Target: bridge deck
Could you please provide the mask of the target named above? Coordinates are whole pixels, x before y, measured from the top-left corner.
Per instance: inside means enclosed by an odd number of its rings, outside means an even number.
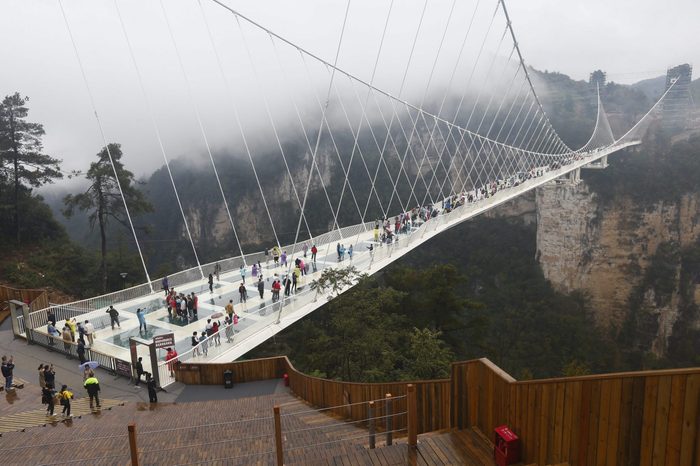
[[[222,273],[220,282],[215,283],[214,292],[210,294],[206,280],[197,280],[177,287],[176,291],[186,293],[195,292],[200,295],[199,320],[193,323],[183,322],[168,317],[162,294],[156,293],[115,304],[120,313],[121,326],[111,330],[105,308],[85,314],[81,319],[89,318],[98,328],[94,349],[119,359],[130,361],[128,346],[129,337],[134,336],[151,340],[152,336],[171,332],[175,334],[176,348],[181,361],[202,362],[228,362],[236,359],[324,304],[326,299],[310,289],[309,284],[326,268],[353,265],[361,272],[374,273],[441,232],[566,174],[597,161],[616,151],[640,142],[634,141],[579,156],[577,160],[512,187],[500,190],[486,199],[466,204],[426,222],[408,234],[399,235],[398,240],[391,245],[376,247],[371,255],[367,248],[373,243],[373,231],[361,225],[351,228],[355,233],[338,241],[347,245],[353,244],[355,251],[352,261],[337,262],[335,243],[319,244],[319,253],[315,268],[310,266],[310,274],[301,279],[296,293],[276,303],[272,303],[270,287],[274,274],[283,274],[285,269],[268,264],[263,264],[266,287],[263,298],[259,296],[249,272],[246,283],[249,297],[246,303],[239,303],[238,287],[242,279],[237,270]],[[228,301],[233,299],[236,311],[240,318],[234,339],[230,343],[222,334],[219,345],[209,342],[206,353],[201,349],[199,355],[189,352],[191,348],[190,338],[193,331],[202,332],[209,316],[223,313]],[[148,330],[141,334],[135,314],[138,307],[147,309]],[[172,383],[173,379],[166,367],[159,366],[160,385]],[[146,371],[157,372],[151,367],[145,347],[139,347],[139,354],[144,357]],[[54,347],[60,351],[64,346],[60,339]],[[37,329],[39,335],[47,330],[45,326]],[[164,350],[159,356],[164,360]]]

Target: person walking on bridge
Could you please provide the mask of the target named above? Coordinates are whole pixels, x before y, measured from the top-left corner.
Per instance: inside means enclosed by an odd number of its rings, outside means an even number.
[[[312,257],[311,255],[312,262],[316,263],[317,254],[318,250],[315,244],[313,244],[311,249]]]
[[[94,344],[95,329],[92,323],[91,323],[87,320],[85,320],[84,329],[85,327],[85,333],[88,338],[89,345],[91,349]]]
[[[262,276],[261,276],[258,281],[257,286],[259,292],[260,298],[261,299],[263,299],[265,286]]]
[[[209,287],[210,293],[213,293],[213,275],[210,273],[208,277],[208,285]]]
[[[119,316],[119,312],[111,305],[110,305],[106,312],[110,315],[111,327],[113,331],[114,329],[115,324],[120,328]]]
[[[145,312],[142,308],[138,308],[136,313],[139,323],[139,332],[143,331],[144,335],[147,331],[147,328],[145,316]]]

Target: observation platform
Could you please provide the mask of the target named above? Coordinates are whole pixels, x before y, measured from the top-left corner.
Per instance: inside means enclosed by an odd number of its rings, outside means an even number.
[[[431,433],[419,436],[419,447],[415,450],[409,449],[405,439],[397,433],[392,446],[386,446],[383,435],[378,432],[376,449],[368,448],[368,431],[356,423],[343,421],[308,406],[275,381],[272,386],[267,382],[255,382],[237,385],[231,390],[218,389],[233,398],[216,400],[151,404],[128,402],[110,411],[62,422],[47,422],[24,426],[24,430],[5,431],[0,438],[0,450],[12,457],[11,464],[39,464],[118,465],[129,464],[130,454],[127,425],[135,422],[137,447],[141,464],[195,464],[276,465],[274,437],[273,406],[280,406],[286,465],[462,465],[479,466],[492,465],[490,443],[475,430]],[[10,417],[16,418],[24,413],[0,416],[0,425]],[[251,395],[258,391],[258,396],[235,398],[240,391]],[[29,390],[37,391],[38,387],[29,386]]]
[[[602,149],[572,154],[570,158],[554,165],[540,169],[525,179],[499,180],[497,191],[490,196],[469,202],[448,211],[438,208],[440,215],[425,222],[415,222],[407,233],[399,234],[391,244],[380,244],[374,240],[374,222],[345,227],[314,238],[313,242],[302,242],[280,248],[288,254],[288,263],[293,263],[295,257],[301,257],[302,244],[316,244],[319,250],[316,263],[311,263],[310,251],[304,260],[309,266],[309,274],[300,279],[295,293],[285,298],[283,288],[279,302],[272,302],[271,285],[275,276],[283,277],[288,268],[274,267],[271,256],[258,253],[218,261],[223,271],[210,293],[207,281],[201,276],[213,272],[216,263],[203,265],[201,270],[194,268],[170,276],[170,285],[179,293],[196,293],[199,297],[198,321],[190,322],[168,317],[163,291],[150,292],[149,284],[70,304],[50,307],[56,316],[59,331],[66,319],[75,317],[79,321],[90,320],[96,329],[95,341],[87,357],[114,371],[119,360],[130,364],[129,337],[138,337],[149,340],[158,335],[173,333],[179,362],[211,363],[233,361],[324,304],[326,297],[311,289],[310,284],[326,269],[353,266],[361,273],[374,273],[443,231],[547,183],[551,182],[629,146],[637,145],[641,141],[630,141]],[[191,337],[194,330],[201,334],[210,316],[219,314],[222,322],[228,300],[233,300],[235,311],[240,318],[231,343],[221,330],[220,343],[207,340],[205,353],[203,343],[197,352],[192,350]],[[50,343],[46,325],[47,309],[28,314],[28,322],[19,316],[15,334],[46,346]],[[175,381],[164,361],[165,351],[159,350],[159,364],[157,368],[152,367],[145,346],[138,346],[138,355],[143,356],[145,371],[158,374],[161,387]],[[250,267],[260,261],[265,284],[264,296],[260,299]],[[238,289],[241,282],[239,267],[245,263],[247,267],[246,286],[248,293],[247,303],[240,303]],[[111,303],[120,312],[120,326],[112,330],[106,309]],[[347,248],[352,244],[355,252],[351,260],[346,252],[345,261],[338,261],[335,246],[340,243]],[[138,308],[146,309],[147,332],[140,332],[136,312]],[[52,349],[61,352],[65,351],[63,341],[54,338]],[[150,283],[154,289],[160,288],[160,279]],[[75,345],[69,345],[69,351],[75,356]]]

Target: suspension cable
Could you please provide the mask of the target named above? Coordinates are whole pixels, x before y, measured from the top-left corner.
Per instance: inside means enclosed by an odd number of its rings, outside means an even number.
[[[163,157],[168,174],[185,227],[188,238],[199,270],[202,278],[204,278],[204,274],[202,268],[193,240],[189,227],[170,167],[169,160],[166,154],[159,127],[154,115],[153,106],[145,88],[140,70],[134,54],[132,45],[127,32],[119,6],[118,0],[113,1],[130,56],[137,78],[140,89],[148,110],[149,116],[154,129],[159,148]]]
[[[174,48],[180,70],[184,79],[188,95],[190,101],[209,157],[222,198],[233,232],[236,242],[241,253],[241,257],[245,267],[246,263],[245,255],[242,249],[240,240],[232,218],[228,203],[218,172],[208,140],[208,138],[202,122],[200,113],[193,94],[190,82],[183,63],[179,48],[175,39],[166,10],[164,5],[163,0],[159,0],[171,42]]]
[[[154,292],[153,287],[136,233],[126,200],[123,192],[114,160],[105,135],[104,129],[97,111],[94,98],[84,68],[62,1],[58,0],[58,2],[71,43],[76,57],[93,112],[98,125],[100,134],[104,144],[123,203],[125,211],[135,242],[143,268],[151,293]]]

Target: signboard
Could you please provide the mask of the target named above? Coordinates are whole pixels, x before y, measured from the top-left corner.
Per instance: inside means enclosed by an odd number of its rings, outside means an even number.
[[[153,337],[153,341],[156,349],[161,349],[175,346],[174,333],[168,333],[170,334],[159,335]]]
[[[117,374],[122,375],[128,377],[132,377],[131,363],[120,359],[115,358],[115,370]]]

